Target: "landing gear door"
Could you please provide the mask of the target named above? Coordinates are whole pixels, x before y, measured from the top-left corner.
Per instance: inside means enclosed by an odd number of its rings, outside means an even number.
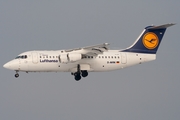
[[[127,62],[127,58],[126,53],[123,53],[122,51],[121,56],[121,62],[122,64],[126,64]]]
[[[89,64],[80,64],[80,70],[85,70],[90,71],[91,69]],[[73,68],[68,70],[73,73],[77,72],[77,67],[75,67]]]
[[[32,62],[35,64],[39,63],[38,62],[38,54],[36,52],[32,52]]]

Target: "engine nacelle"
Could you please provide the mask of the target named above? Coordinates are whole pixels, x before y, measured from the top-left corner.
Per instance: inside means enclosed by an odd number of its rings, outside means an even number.
[[[64,63],[75,62],[82,59],[82,54],[76,53],[62,53],[64,54],[60,54],[59,59],[60,63]]]
[[[82,59],[82,54],[76,53],[70,53],[68,54],[69,62],[75,62]]]
[[[60,54],[59,57],[59,62],[62,63],[68,63],[69,62],[68,55],[67,53],[62,53],[64,54]]]

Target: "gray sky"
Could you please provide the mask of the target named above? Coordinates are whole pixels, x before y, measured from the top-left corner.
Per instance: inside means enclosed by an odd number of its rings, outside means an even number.
[[[179,49],[180,40],[179,28],[180,18],[179,14],[180,8],[180,0],[175,0],[171,1],[165,0],[153,0],[149,1],[143,0],[130,1],[110,0],[51,0],[51,2],[47,0],[33,0],[29,1],[23,0],[0,0],[0,42],[1,66],[21,53],[30,50],[39,50],[66,49],[87,46],[106,42],[111,43],[110,48],[126,48],[132,44],[146,26],[154,24],[159,25],[173,22],[178,24],[167,29],[165,35],[158,52],[157,60],[125,69],[110,72],[90,73],[86,79],[82,79],[80,82],[76,82],[70,73],[20,73],[20,77],[16,80],[14,77],[15,72],[0,67],[0,120],[92,120],[108,120],[112,119],[131,120],[179,120],[180,116],[180,79],[180,63]]]

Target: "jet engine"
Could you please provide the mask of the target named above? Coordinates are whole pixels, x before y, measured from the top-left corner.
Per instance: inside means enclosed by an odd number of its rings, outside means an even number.
[[[82,54],[76,53],[64,53],[59,55],[59,59],[60,63],[64,63],[75,62],[82,59]]]

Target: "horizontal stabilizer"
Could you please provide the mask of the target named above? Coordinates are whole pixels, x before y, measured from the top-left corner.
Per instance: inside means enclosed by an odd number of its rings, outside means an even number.
[[[169,23],[171,24],[166,24],[158,26],[149,26],[144,29],[152,30],[159,29],[164,29],[169,27],[175,25],[175,23]]]

